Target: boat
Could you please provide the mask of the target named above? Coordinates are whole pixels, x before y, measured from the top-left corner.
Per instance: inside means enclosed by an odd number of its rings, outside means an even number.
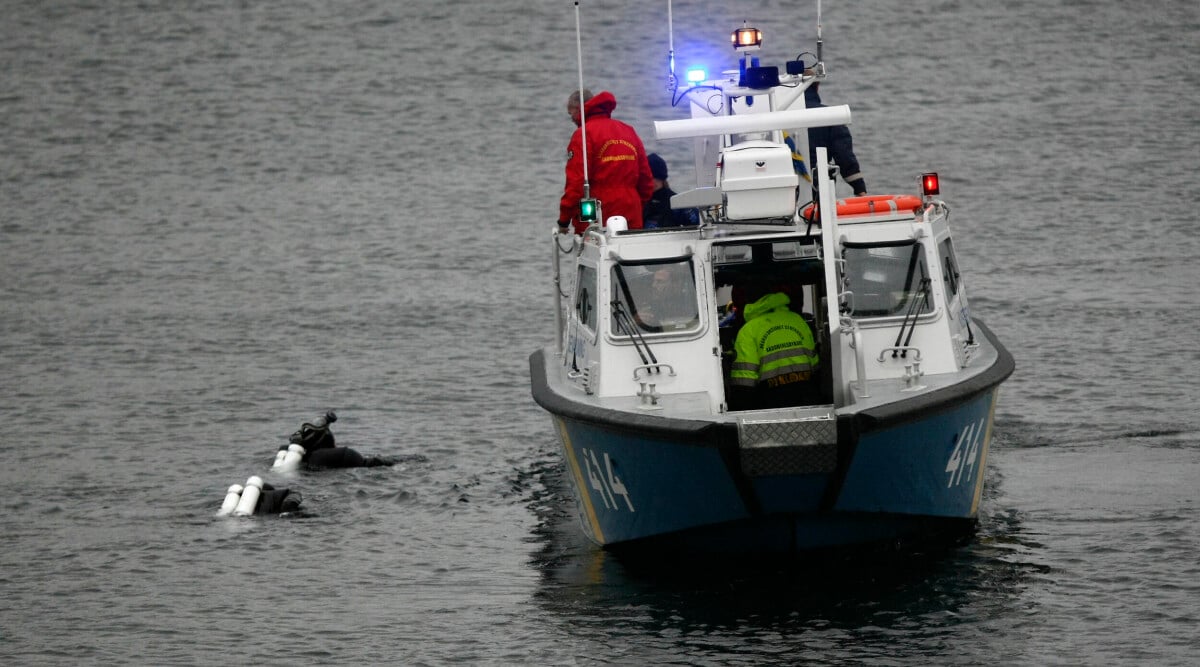
[[[623,217],[603,218],[603,203],[585,198],[580,211],[594,220],[583,234],[554,234],[555,329],[550,343],[530,355],[531,396],[552,418],[584,535],[611,551],[674,550],[692,554],[792,554],[974,534],[1000,385],[1014,371],[1014,359],[988,327],[971,312],[937,172],[914,175],[914,193],[839,198],[825,147],[817,147],[811,186],[795,168],[789,136],[807,157],[807,128],[850,123],[848,106],[805,108],[804,90],[828,76],[818,40],[816,61],[764,67],[753,54],[761,46],[762,32],[743,25],[732,34],[740,66],[714,77],[693,78],[672,96],[686,103],[691,116],[654,122],[656,138],[692,140],[697,186],[672,197],[672,207],[698,209],[699,226],[631,230]],[[813,332],[817,366],[789,401],[737,403],[731,368],[749,286],[764,284],[785,295]],[[666,277],[682,286],[663,308],[654,280]]]

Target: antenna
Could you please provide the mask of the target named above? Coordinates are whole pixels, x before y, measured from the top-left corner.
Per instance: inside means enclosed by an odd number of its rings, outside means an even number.
[[[588,148],[586,128],[586,116],[583,95],[583,66],[581,40],[580,15],[579,0],[574,2],[575,12],[577,46],[578,78],[579,84],[577,93],[579,101],[582,148],[583,174],[583,195],[584,199],[590,198],[590,187],[588,171]]]
[[[677,87],[677,83],[675,73],[675,56],[673,42],[673,20],[672,1],[668,0],[668,40],[669,44],[668,63],[669,68],[668,83],[668,90],[674,93]]]
[[[817,48],[816,59],[817,61],[816,68],[819,74],[824,74],[822,29],[821,16],[821,0],[817,0]]]
[[[575,9],[577,50],[579,86],[578,93],[579,100],[582,160],[583,170],[583,190],[582,197],[579,202],[579,218],[580,222],[591,224],[603,221],[599,202],[591,197],[588,167],[588,144],[587,140],[585,100],[583,98],[583,67],[581,37],[579,0],[575,0]]]

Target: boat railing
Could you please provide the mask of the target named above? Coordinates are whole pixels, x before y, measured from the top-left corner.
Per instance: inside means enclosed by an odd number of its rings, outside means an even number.
[[[841,317],[841,330],[842,334],[850,337],[849,346],[854,351],[856,368],[856,381],[849,383],[852,390],[856,390],[857,398],[870,398],[867,382],[863,336],[856,320],[850,317]]]
[[[564,314],[565,302],[571,301],[571,296],[563,287],[562,258],[582,251],[583,238],[571,233],[562,233],[556,230],[552,234],[552,258],[554,293],[555,330],[557,335],[557,352],[561,355],[564,351],[564,334],[567,324]],[[574,275],[569,275],[568,279],[573,279]],[[568,243],[563,243],[564,238]]]
[[[926,224],[931,223],[934,218],[939,215],[948,219],[949,213],[949,207],[941,199],[934,199],[930,197],[926,197],[925,205],[922,210],[922,222]]]
[[[563,330],[564,324],[563,311],[563,300],[570,297],[562,291],[561,282],[561,270],[560,263],[561,255],[569,253],[574,248],[574,242],[572,237],[571,250],[563,250],[559,238],[565,235],[553,232],[553,249],[552,262],[553,270],[555,327],[556,337],[556,351],[560,356],[563,352]]]

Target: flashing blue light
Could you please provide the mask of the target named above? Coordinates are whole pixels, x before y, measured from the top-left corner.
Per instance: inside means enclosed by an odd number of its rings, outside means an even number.
[[[686,79],[689,84],[697,84],[703,82],[707,77],[705,69],[702,67],[691,67],[687,69],[686,75]]]

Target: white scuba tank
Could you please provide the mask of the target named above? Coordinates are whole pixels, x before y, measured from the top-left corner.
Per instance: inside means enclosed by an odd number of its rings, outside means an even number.
[[[253,514],[260,496],[263,483],[262,479],[257,476],[251,476],[247,481],[241,495],[241,497],[234,511],[234,516],[249,516]]]
[[[226,496],[220,509],[216,516],[227,516],[234,511],[240,499],[243,489],[242,485],[234,484],[228,488]]]
[[[283,458],[278,458],[275,467],[283,471],[293,470],[296,469],[306,453],[305,448],[298,444],[290,444]]]
[[[276,454],[272,467],[279,467],[287,454],[289,450],[285,449],[279,449]]]

